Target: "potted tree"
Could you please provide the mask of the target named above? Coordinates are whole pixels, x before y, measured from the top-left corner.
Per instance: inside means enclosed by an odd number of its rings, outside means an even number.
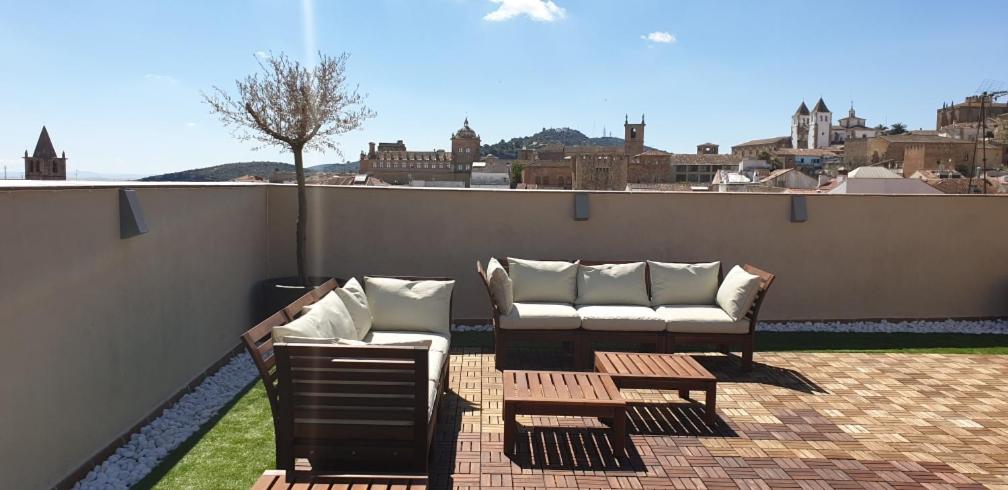
[[[349,88],[346,78],[347,52],[335,57],[320,54],[315,66],[305,66],[281,53],[275,56],[270,54],[258,59],[260,71],[235,82],[235,95],[215,86],[211,94],[203,93],[203,100],[239,140],[256,142],[263,146],[276,146],[293,154],[297,185],[298,211],[295,236],[296,244],[297,276],[266,279],[263,284],[262,312],[268,316],[326,279],[308,277],[306,259],[306,236],[308,217],[303,151],[335,151],[338,156],[342,154],[336,140],[338,136],[358,128],[366,120],[376,114],[364,104],[364,96],[358,93],[356,86]]]

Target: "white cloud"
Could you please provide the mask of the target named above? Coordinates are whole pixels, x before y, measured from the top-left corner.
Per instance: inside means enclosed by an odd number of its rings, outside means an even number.
[[[178,80],[176,78],[166,75],[148,73],[144,75],[145,79],[168,83],[173,85],[178,84]]]
[[[493,3],[499,4],[497,9],[487,14],[483,18],[484,20],[494,22],[506,21],[521,15],[525,15],[535,21],[542,22],[551,22],[564,19],[566,15],[565,9],[559,6],[551,0],[489,0]]]
[[[670,33],[662,31],[656,31],[650,33],[646,35],[642,35],[640,38],[654,43],[673,43],[677,41],[674,35]]]

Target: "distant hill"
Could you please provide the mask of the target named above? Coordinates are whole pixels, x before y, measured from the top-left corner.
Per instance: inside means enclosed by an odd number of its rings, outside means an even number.
[[[294,172],[294,165],[288,163],[268,161],[258,161],[256,162],[238,162],[151,176],[139,180],[143,181],[203,182],[213,182],[230,181],[242,176],[253,175],[268,179],[274,171],[285,172]],[[343,173],[356,173],[360,167],[358,162],[344,163],[322,164],[306,168],[306,173],[328,172]]]
[[[498,143],[481,145],[481,155],[492,154],[503,159],[512,159],[517,158],[518,149],[540,145],[555,144],[567,146],[580,146],[589,145],[609,147],[619,147],[624,145],[624,139],[615,137],[589,137],[577,130],[569,128],[544,128],[540,131],[530,136],[512,138],[506,141],[502,139]]]

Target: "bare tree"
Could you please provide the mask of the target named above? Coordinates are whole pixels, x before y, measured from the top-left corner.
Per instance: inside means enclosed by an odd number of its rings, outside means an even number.
[[[257,141],[261,146],[277,146],[293,153],[298,190],[298,217],[296,229],[297,265],[299,279],[304,287],[308,286],[305,257],[307,210],[303,152],[332,150],[342,156],[336,137],[357,128],[367,119],[376,114],[364,104],[364,98],[355,88],[348,87],[346,79],[347,52],[334,58],[320,53],[318,63],[312,67],[307,67],[281,53],[276,56],[270,54],[258,62],[262,72],[253,74],[235,82],[237,94],[233,95],[214,85],[212,94],[202,93],[203,98],[210,108],[241,141]]]

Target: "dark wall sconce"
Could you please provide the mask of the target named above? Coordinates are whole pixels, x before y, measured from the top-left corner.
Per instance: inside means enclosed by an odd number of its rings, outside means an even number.
[[[577,221],[583,221],[588,220],[590,215],[589,210],[588,193],[574,193],[574,219]]]
[[[790,221],[793,222],[798,223],[807,221],[808,217],[807,215],[806,198],[805,196],[797,195],[793,195],[791,198],[791,206]]]
[[[148,228],[143,211],[139,201],[138,195],[134,189],[119,188],[119,214],[121,239],[124,239],[143,234],[148,233]]]

